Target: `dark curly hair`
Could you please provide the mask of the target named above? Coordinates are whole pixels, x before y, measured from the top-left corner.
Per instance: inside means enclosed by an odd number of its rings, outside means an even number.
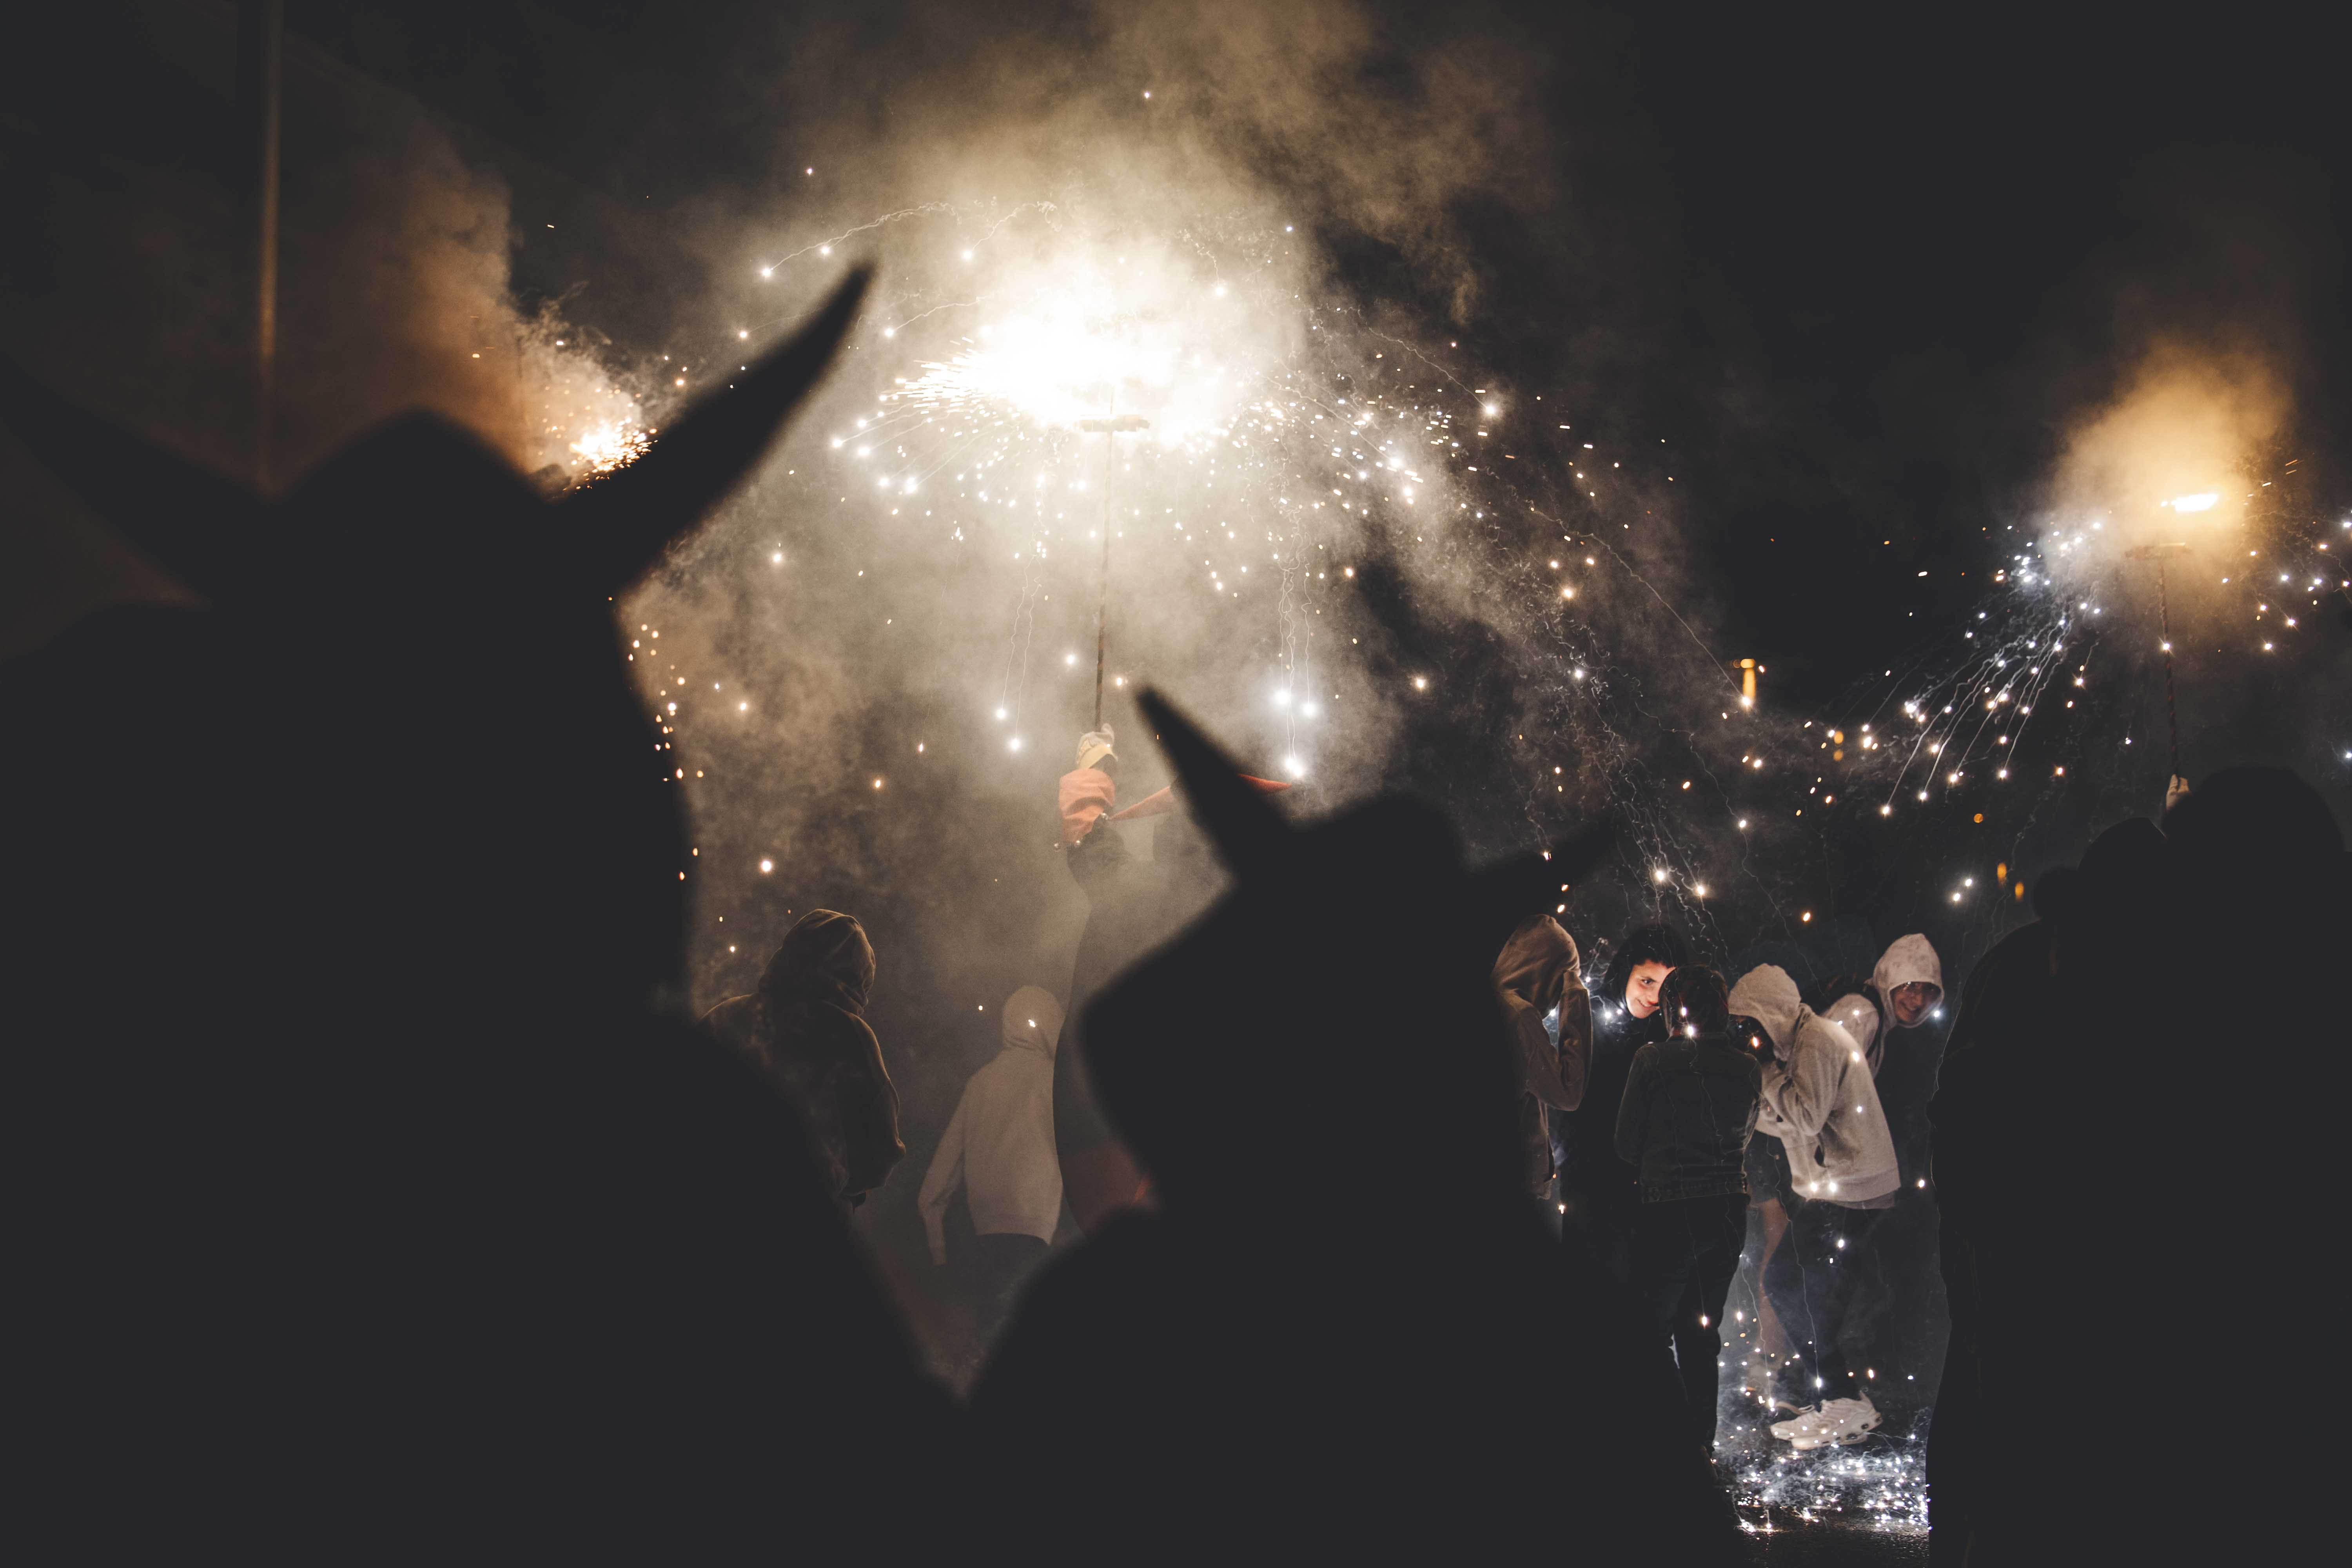
[[[1700,1036],[1720,1036],[1726,1032],[1728,1020],[1727,987],[1721,974],[1713,969],[1687,964],[1676,967],[1660,987],[1660,1006],[1666,1017],[1669,1030],[1694,1031]]]
[[[1688,945],[1675,929],[1663,923],[1642,926],[1630,932],[1612,954],[1597,998],[1610,1005],[1622,1007],[1633,968],[1644,963],[1659,963],[1676,969],[1690,962]]]

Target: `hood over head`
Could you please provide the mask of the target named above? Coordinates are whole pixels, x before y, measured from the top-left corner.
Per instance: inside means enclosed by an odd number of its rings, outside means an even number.
[[[1536,914],[1519,922],[1495,962],[1491,976],[1497,990],[1525,1002],[1539,1015],[1550,1013],[1564,994],[1567,975],[1578,967],[1578,952],[1573,941],[1551,915]]]
[[[1890,1026],[1902,1026],[1892,1012],[1891,995],[1895,987],[1917,982],[1934,986],[1940,996],[1945,988],[1938,956],[1924,934],[1913,933],[1897,938],[1880,958],[1873,973],[1872,983],[1881,998],[1887,999],[1887,1022]]]
[[[1801,1014],[1805,1011],[1796,982],[1780,966],[1767,964],[1748,972],[1731,990],[1728,1000],[1730,1013],[1754,1018],[1762,1026],[1771,1041],[1776,1054],[1785,1059],[1790,1050]]]
[[[1064,1019],[1063,1006],[1051,993],[1034,985],[1024,985],[1016,990],[1003,1005],[1001,1019],[1001,1044],[1006,1049],[1020,1048],[1041,1052],[1048,1060],[1055,1057]]]
[[[815,909],[802,918],[787,935],[765,970],[760,984],[760,994],[773,1000],[800,999],[828,1002],[853,1014],[861,1014],[869,998],[877,965],[874,952],[859,922],[849,914]]]

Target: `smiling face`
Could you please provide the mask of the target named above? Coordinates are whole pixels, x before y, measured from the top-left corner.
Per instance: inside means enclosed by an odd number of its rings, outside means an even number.
[[[1623,1001],[1628,1013],[1636,1019],[1649,1017],[1657,1008],[1660,985],[1672,972],[1672,966],[1657,962],[1646,962],[1635,965],[1630,974]]]
[[[1925,982],[1912,982],[1895,987],[1888,998],[1898,1026],[1914,1027],[1940,997],[1939,988]]]

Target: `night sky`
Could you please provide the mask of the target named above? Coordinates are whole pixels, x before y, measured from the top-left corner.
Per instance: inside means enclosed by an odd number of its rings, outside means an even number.
[[[1989,535],[2032,503],[2067,418],[2109,394],[2137,337],[2151,329],[2254,345],[2288,364],[2299,406],[2291,446],[2319,510],[2344,499],[2348,276],[2340,215],[2352,140],[2342,135],[2325,54],[2287,8],[2235,7],[2189,26],[2039,8],[1899,16],[1865,7],[1801,15],[1753,7],[1376,6],[1371,86],[1436,40],[1486,47],[1521,71],[1512,180],[1459,193],[1453,204],[1482,297],[1457,324],[1467,350],[1513,384],[1556,388],[1616,443],[1668,441],[1705,488],[1681,535],[1713,597],[1717,624],[1769,664],[1790,701],[1829,702],[1921,627],[1962,612],[1997,552]],[[792,129],[807,110],[777,84],[782,70],[879,58],[951,79],[957,54],[975,33],[1084,51],[1093,13],[1083,5],[862,6],[852,19],[814,8],[480,2],[394,5],[292,0],[293,30],[587,184],[647,205],[652,231],[727,205],[793,198]],[[1391,247],[1333,222],[1322,233],[1345,289],[1444,321],[1449,300]],[[607,289],[586,308],[614,336],[649,345],[709,332],[692,296],[654,299]],[[557,290],[579,281],[580,257],[522,247],[517,279]],[[868,93],[877,133],[890,132],[886,93]]]

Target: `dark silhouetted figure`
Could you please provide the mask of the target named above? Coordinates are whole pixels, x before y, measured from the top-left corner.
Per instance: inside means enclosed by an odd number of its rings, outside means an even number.
[[[50,470],[210,602],[206,609],[95,615],[0,677],[13,739],[0,783],[0,882],[15,919],[0,956],[13,1205],[9,1291],[21,1354],[11,1389],[18,1535],[69,1528],[72,1554],[92,1559],[700,1556],[755,1542],[824,1554],[870,1543],[885,1500],[875,1454],[946,1458],[948,1407],[925,1382],[817,1179],[797,1119],[760,1070],[677,1016],[686,855],[671,765],[630,684],[611,605],[755,462],[854,320],[863,277],[840,289],[804,332],[675,423],[636,464],[553,504],[477,442],[428,417],[403,418],[351,445],[277,499],[259,498],[67,404],[0,366],[0,416]]]
[[[2308,1554],[2334,1507],[2319,1472],[2334,1406],[2290,1354],[2268,1350],[2307,1314],[2325,1313],[2312,1248],[2336,1227],[2334,1169],[2347,1040],[2339,987],[2316,978],[2342,966],[2352,900],[2340,831],[2316,794],[2285,770],[2238,767],[2217,773],[2168,811],[2163,828],[2132,820],[2103,832],[2076,867],[2049,871],[2034,887],[2035,922],[2000,942],[1967,980],[1932,1112],[1932,1157],[1953,1331],[1929,1447],[1933,1549],[1939,1563],[2285,1559]],[[2055,1398],[2097,1425],[2058,1487],[2015,1417]],[[2184,1397],[2171,1369],[2210,1358],[2228,1363],[2235,1384],[2229,1398]],[[2217,1140],[2193,1180],[2172,1180],[2170,1148],[2185,1119]],[[2149,1447],[2178,1440],[2194,1459],[2168,1465]]]
[[[1585,1099],[1574,1110],[1549,1117],[1563,1233],[1580,1238],[1613,1281],[1630,1285],[1632,1240],[1639,1197],[1636,1172],[1618,1155],[1615,1142],[1616,1119],[1633,1056],[1643,1045],[1664,1036],[1655,999],[1664,977],[1689,957],[1684,939],[1669,926],[1654,924],[1633,930],[1612,953],[1597,995],[1589,999],[1594,1037]]]
[[[1633,1259],[1636,1300],[1651,1314],[1659,1340],[1673,1345],[1691,1430],[1711,1458],[1716,1436],[1723,1310],[1747,1237],[1746,1150],[1757,1120],[1762,1074],[1759,1054],[1731,1037],[1727,987],[1717,971],[1685,964],[1671,973],[1662,988],[1657,1014],[1664,1021],[1664,1038],[1644,1045],[1634,1058],[1617,1118],[1617,1152],[1639,1174],[1643,1202],[1635,1220]]]
[[[857,920],[838,911],[816,910],[800,918],[770,961],[754,993],[719,1003],[701,1020],[706,1030],[761,1065],[800,1114],[826,1191],[845,1211],[881,1185],[906,1152],[898,1132],[898,1100],[872,1030],[864,1018],[877,969],[873,949]]]
[[[1160,1211],[1119,1217],[1036,1279],[975,1394],[982,1456],[1007,1468],[985,1490],[1016,1499],[1022,1539],[1043,1559],[1501,1562],[1503,1552],[1559,1549],[1563,1520],[1574,1521],[1579,1558],[1598,1563],[1737,1556],[1737,1527],[1683,1426],[1673,1384],[1573,1251],[1553,1243],[1528,1198],[1515,1109],[1519,1082],[1493,997],[1492,956],[1526,911],[1551,904],[1601,853],[1605,833],[1478,878],[1464,874],[1454,833],[1427,807],[1391,799],[1296,832],[1175,712],[1148,695],[1143,707],[1238,889],[1095,1003],[1085,1038],[1104,1106],[1156,1177]],[[1040,1511],[1022,1482],[1042,1473],[1058,1479],[1055,1506]]]
[[[1076,769],[1058,782],[1066,868],[1088,902],[1088,913],[1075,956],[1069,994],[1074,1044],[1083,1041],[1087,1004],[1130,964],[1158,947],[1205,907],[1223,881],[1207,842],[1171,785],[1115,812],[1120,767],[1109,725],[1080,737]],[[1092,1235],[1118,1214],[1149,1204],[1150,1173],[1103,1112],[1082,1047],[1056,1054],[1054,1087],[1055,1129],[1069,1207],[1080,1228]],[[1136,853],[1121,824],[1155,816],[1149,859]],[[1258,779],[1258,788],[1280,792],[1286,784]]]

